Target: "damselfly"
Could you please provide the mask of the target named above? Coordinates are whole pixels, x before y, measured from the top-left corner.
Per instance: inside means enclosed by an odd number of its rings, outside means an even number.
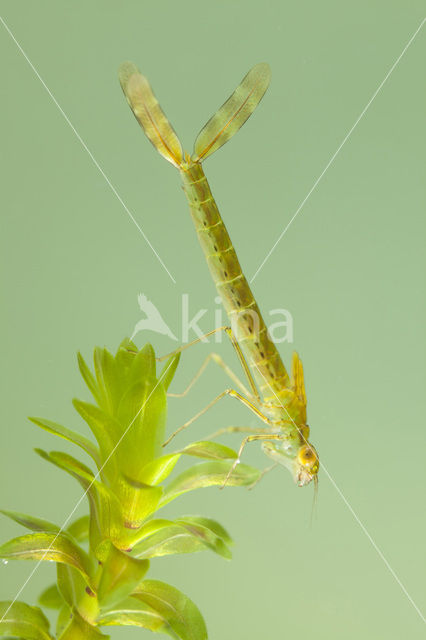
[[[230,338],[239,358],[249,385],[249,390],[215,353],[213,359],[223,367],[240,390],[227,389],[175,433],[186,427],[225,395],[236,398],[257,415],[267,426],[263,428],[237,427],[222,428],[220,432],[235,431],[250,433],[242,442],[238,456],[230,470],[228,478],[237,465],[246,444],[253,441],[261,441],[263,451],[272,459],[288,468],[297,484],[302,487],[318,477],[319,461],[315,448],[309,443],[309,428],[307,424],[305,388],[302,363],[296,352],[293,356],[291,379],[288,374],[275,345],[272,341],[248,283],[243,273],[234,249],[213,197],[201,163],[224,144],[238,131],[258,105],[269,84],[270,70],[267,64],[261,63],[254,66],[229,98],[207,123],[196,138],[193,155],[184,152],[177,136],[155,97],[147,80],[132,63],[126,62],[119,69],[120,82],[131,109],[148,138],[160,154],[178,169],[189,204],[191,215],[214,282],[220,295],[231,325],[209,332],[224,330]]]

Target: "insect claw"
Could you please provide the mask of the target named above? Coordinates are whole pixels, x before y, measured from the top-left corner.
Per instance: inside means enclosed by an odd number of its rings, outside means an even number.
[[[176,431],[175,433],[171,435],[168,439],[163,442],[162,446],[163,448],[167,446],[174,437],[176,435]]]

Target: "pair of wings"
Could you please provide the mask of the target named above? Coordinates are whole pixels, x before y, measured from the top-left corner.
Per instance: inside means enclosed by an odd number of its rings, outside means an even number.
[[[228,141],[243,125],[260,102],[269,84],[270,78],[270,67],[265,63],[259,63],[250,70],[233,93],[207,123],[198,135],[194,145],[194,152],[191,158],[192,162],[201,162]],[[179,169],[186,159],[180,142],[174,130],[158,102],[146,78],[141,74],[133,63],[125,62],[120,66],[119,75],[120,83],[129,104],[136,118],[151,142],[161,155]]]

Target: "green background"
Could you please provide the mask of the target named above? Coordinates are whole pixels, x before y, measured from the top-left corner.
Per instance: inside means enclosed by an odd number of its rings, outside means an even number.
[[[174,285],[5,29],[0,26],[0,54],[2,69],[1,165],[3,309],[0,499],[2,507],[31,513],[62,523],[80,496],[79,486],[34,455],[31,447],[56,448],[61,444],[26,421],[26,415],[39,415],[85,430],[69,403],[72,396],[87,397],[76,369],[75,353],[79,348],[88,359],[95,343],[114,350],[141,317],[136,294],[146,293],[176,333],[180,334],[180,296],[189,293],[191,310],[210,309],[200,325],[206,332],[214,326],[215,292],[195,236],[176,172],[156,154],[139,130],[123,98],[115,70],[124,59],[134,60],[148,77],[187,149],[191,149],[196,133],[254,63],[268,60],[272,69],[272,84],[259,109],[234,140],[205,163],[206,174],[248,277],[252,276],[422,21],[422,2],[398,1],[321,2],[237,1],[193,2],[29,1],[1,0],[2,17],[175,278]],[[294,345],[280,345],[287,364],[295,347],[305,364],[312,440],[338,490],[322,470],[319,497],[311,524],[312,488],[297,489],[285,468],[273,471],[252,493],[242,489],[199,491],[174,503],[168,514],[199,513],[220,519],[237,541],[231,563],[208,553],[153,561],[151,576],[169,581],[193,598],[205,616],[211,639],[245,638],[392,639],[424,637],[423,621],[367,537],[371,536],[417,605],[424,608],[425,473],[424,454],[425,341],[424,172],[424,75],[425,33],[422,29],[255,280],[253,290],[263,310],[284,307],[294,316]],[[186,399],[170,401],[169,430],[181,424],[230,383],[213,366]],[[191,428],[193,440],[229,424],[257,424],[244,408],[225,400]],[[31,562],[0,565],[0,599],[13,597],[34,566]],[[173,390],[182,389],[213,346],[204,344],[185,353]],[[37,570],[20,597],[30,602],[55,573],[49,565]],[[136,338],[139,345],[150,339],[160,354],[174,349],[174,341],[148,332]],[[145,630],[112,628],[112,638],[150,637]],[[1,540],[19,534],[17,525],[1,520]],[[262,466],[268,463],[254,444],[245,460]],[[214,347],[237,368],[231,348],[225,342]]]

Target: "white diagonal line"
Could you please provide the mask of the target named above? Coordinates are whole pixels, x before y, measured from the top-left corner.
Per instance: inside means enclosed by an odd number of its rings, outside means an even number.
[[[131,427],[142,411],[160,383],[173,363],[173,359],[165,370],[161,373],[160,377],[150,393],[136,414],[107,457],[105,461],[95,475],[87,488],[79,499],[70,513],[65,520],[49,546],[42,557],[38,561],[33,569],[17,593],[9,606],[0,620],[0,624],[4,620],[6,616],[40,565],[44,560],[58,537],[67,525],[69,521],[93,485],[100,477],[102,471],[124,438]]]
[[[408,599],[422,620],[426,623],[426,620],[422,612],[416,604],[404,585],[372,537],[338,486],[326,468],[322,465],[327,476],[358,524],[385,565]]]
[[[106,174],[99,164],[95,157],[76,129],[67,115],[64,111],[36,68],[27,55],[2,17],[0,15],[0,21],[33,71],[75,135],[89,156],[93,163],[101,174],[116,197],[146,242],[149,246],[168,275],[176,285],[176,281],[167,268],[163,261],[139,224]]]
[[[396,581],[405,595],[425,624],[426,620],[423,614],[390,564],[353,508],[321,460],[321,466],[327,476],[347,507],[375,550],[386,566],[389,571]],[[277,400],[280,407],[284,410],[298,432],[302,437],[306,445],[310,445],[301,431],[297,426],[295,422],[285,406],[284,406],[276,393],[257,365],[255,364],[257,370]]]
[[[283,237],[323,177],[350,136],[390,76],[421,29],[426,19],[424,18],[386,75],[362,111],[325,167],[301,203],[284,229],[255,272],[250,281],[252,283]]]

